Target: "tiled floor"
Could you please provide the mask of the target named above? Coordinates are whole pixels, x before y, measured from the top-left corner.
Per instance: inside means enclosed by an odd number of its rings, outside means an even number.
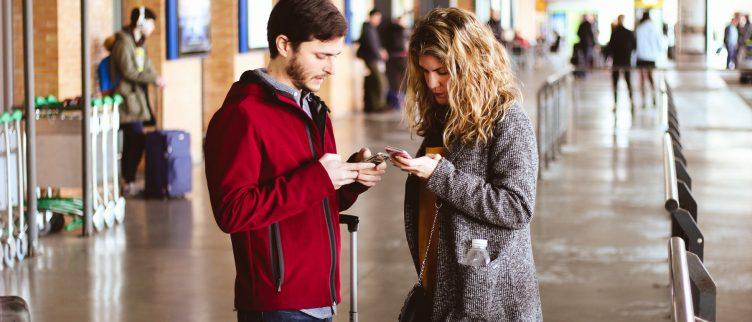
[[[667,257],[668,217],[663,208],[661,136],[656,109],[639,109],[633,118],[626,102],[621,103],[614,123],[608,74],[591,75],[578,87],[580,100],[574,113],[573,128],[561,158],[546,171],[538,189],[538,203],[532,228],[535,256],[541,285],[544,315],[547,321],[661,321],[669,317]],[[195,194],[188,200],[166,202],[129,199],[126,225],[90,238],[80,238],[73,232],[42,238],[43,255],[1,272],[0,294],[19,294],[29,301],[35,321],[232,321],[234,265],[228,236],[219,231],[210,212],[201,166],[196,169]],[[694,193],[700,206],[700,225],[706,237],[706,263],[718,286],[718,321],[742,321],[752,315],[752,253],[747,249],[752,240],[752,169],[748,161],[752,155],[752,110],[713,72],[668,74],[675,91],[689,171],[696,183]],[[404,173],[391,170],[381,185],[366,193],[348,213],[361,215],[360,250],[360,316],[362,321],[394,321],[404,298],[415,278],[405,242],[402,212]],[[336,120],[335,129],[341,153],[348,154],[364,144],[375,149],[391,144],[414,150],[419,142],[405,130],[398,115],[357,116]],[[549,70],[524,72],[520,77],[525,84],[526,108],[534,115],[534,92]],[[347,301],[341,305],[336,321],[347,321]],[[348,261],[346,238],[343,244],[343,264]],[[343,265],[343,282],[349,278],[347,266]],[[343,298],[348,299],[347,283],[343,283]]]

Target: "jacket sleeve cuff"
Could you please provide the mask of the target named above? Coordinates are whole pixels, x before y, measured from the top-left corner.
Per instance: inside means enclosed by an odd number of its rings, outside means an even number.
[[[441,158],[436,168],[432,174],[428,179],[426,187],[432,192],[434,192],[438,197],[446,199],[446,192],[450,187],[451,174],[455,171],[455,167],[450,161],[445,158]]]

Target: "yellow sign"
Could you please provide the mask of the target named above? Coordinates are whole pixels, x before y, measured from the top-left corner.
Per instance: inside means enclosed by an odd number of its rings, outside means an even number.
[[[539,12],[546,12],[547,8],[547,4],[546,0],[536,0],[536,11]]]
[[[635,0],[634,5],[636,9],[649,9],[662,8],[664,5],[664,0]]]

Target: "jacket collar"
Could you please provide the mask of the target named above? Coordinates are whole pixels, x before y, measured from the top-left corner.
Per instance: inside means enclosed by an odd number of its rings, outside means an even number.
[[[300,100],[296,90],[276,80],[267,74],[265,69],[261,68],[260,69],[250,70],[243,73],[240,78],[240,83],[252,83],[260,85],[265,92],[273,96],[279,100],[286,103],[295,105],[296,107],[301,108]],[[299,94],[309,102],[309,106],[315,109],[310,112],[315,113],[322,113],[320,112],[330,113],[330,110],[326,104],[316,95],[309,91],[304,90]]]

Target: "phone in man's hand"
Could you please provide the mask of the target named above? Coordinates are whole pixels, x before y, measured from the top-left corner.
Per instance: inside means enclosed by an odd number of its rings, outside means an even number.
[[[379,165],[384,162],[390,159],[390,156],[386,154],[379,152],[365,160],[364,162],[369,162],[374,164],[375,165]]]

